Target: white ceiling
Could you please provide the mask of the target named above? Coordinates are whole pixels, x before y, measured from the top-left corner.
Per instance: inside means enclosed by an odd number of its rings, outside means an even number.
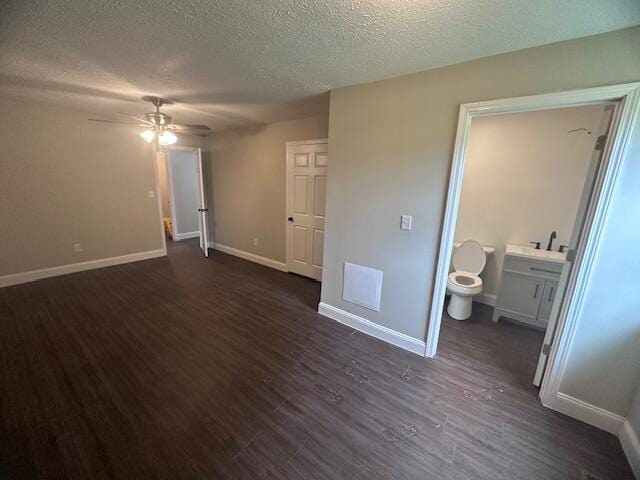
[[[538,45],[600,33],[640,24],[640,0],[629,0],[201,0],[5,0],[0,3],[0,95],[22,96],[79,109],[111,119],[118,110],[139,113],[150,110],[138,99],[145,94],[163,95],[182,103],[166,109],[178,122],[202,122],[216,129],[304,116],[328,110],[326,92],[337,87],[362,83]]]

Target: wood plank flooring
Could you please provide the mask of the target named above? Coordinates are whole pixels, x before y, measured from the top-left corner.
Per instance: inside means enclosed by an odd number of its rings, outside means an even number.
[[[473,319],[463,324],[444,318],[439,355],[435,360],[425,359],[381,342],[318,315],[319,283],[263,267],[215,251],[204,260],[193,241],[172,245],[169,257],[59,277],[0,290],[0,479],[58,478],[91,479],[562,479],[633,479],[616,437],[541,407],[531,381],[542,336],[517,325],[490,323],[490,309],[477,305]]]

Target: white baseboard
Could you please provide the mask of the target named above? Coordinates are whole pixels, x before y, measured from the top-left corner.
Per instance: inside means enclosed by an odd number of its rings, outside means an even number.
[[[282,262],[241,250],[218,243],[214,242],[209,242],[209,247],[222,252],[256,263],[279,270],[285,272],[289,271],[286,264]]]
[[[495,294],[490,294],[482,293],[473,297],[473,301],[493,307],[495,307],[495,306],[497,302],[497,295]],[[447,291],[446,296],[450,296],[450,292],[449,294]]]
[[[41,279],[94,269],[155,258],[167,255],[165,249],[158,249],[149,251],[130,254],[64,265],[0,276],[0,288],[29,282]]]
[[[172,239],[176,241],[179,241],[192,238],[196,238],[200,236],[200,232],[199,231],[195,231],[193,232],[181,233],[177,233],[173,234],[173,238]]]
[[[625,421],[619,434],[619,438],[624,452],[628,460],[635,477],[640,480],[640,441],[636,433],[627,419]]]
[[[622,428],[626,418],[568,395],[558,392],[555,397],[550,403],[542,403],[547,407],[596,427],[613,434],[618,435]]]
[[[323,315],[364,333],[419,355],[424,356],[425,352],[425,343],[419,340],[375,323],[356,315],[327,304],[320,302],[318,308],[318,313]]]
[[[486,305],[488,305],[494,307],[495,307],[497,299],[497,295],[493,294],[485,293],[481,293],[472,299],[475,301]]]

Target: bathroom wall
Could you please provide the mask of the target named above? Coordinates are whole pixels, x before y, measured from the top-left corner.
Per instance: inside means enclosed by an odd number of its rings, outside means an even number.
[[[493,304],[497,293],[506,244],[511,243],[528,245],[530,241],[540,241],[544,249],[552,230],[557,232],[554,248],[569,242],[588,167],[594,147],[604,104],[583,107],[485,117],[473,120],[471,128],[455,239],[459,241],[473,239],[496,248],[496,252],[487,256],[487,264],[483,273],[484,292],[477,300]],[[568,132],[583,127],[588,131]]]

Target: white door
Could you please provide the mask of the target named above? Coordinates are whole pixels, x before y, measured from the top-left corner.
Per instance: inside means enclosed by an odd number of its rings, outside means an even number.
[[[287,212],[286,241],[287,266],[290,272],[321,280],[322,273],[327,175],[328,159],[328,141],[324,139],[299,142],[288,142],[286,146],[287,155],[286,162],[286,208]]]
[[[206,203],[204,174],[202,152],[198,147],[197,152],[198,182],[198,193],[199,205],[198,209],[199,215],[200,246],[203,252],[205,257],[208,257],[208,209]]]
[[[565,297],[572,270],[578,249],[585,230],[586,220],[590,209],[593,205],[594,192],[599,181],[603,156],[606,149],[608,136],[618,106],[617,102],[606,106],[604,110],[589,168],[585,182],[574,225],[566,259],[563,266],[557,287],[557,292],[552,304],[547,327],[533,383],[537,386],[541,384],[556,331],[558,316]]]

